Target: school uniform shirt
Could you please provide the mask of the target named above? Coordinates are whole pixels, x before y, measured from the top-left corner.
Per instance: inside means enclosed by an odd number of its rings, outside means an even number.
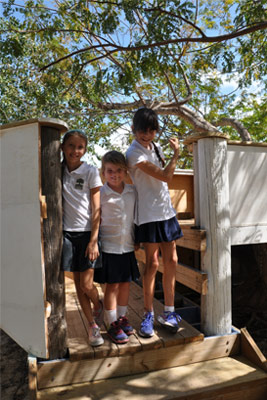
[[[145,173],[140,169],[136,167],[136,164],[145,161],[151,162],[161,168],[160,163],[153,147],[151,149],[147,149],[135,140],[134,140],[126,153],[126,157],[129,169],[130,175],[137,191],[137,211],[135,217],[135,224],[140,225],[146,223],[167,220],[175,216],[176,212],[171,203],[168,186],[166,182],[161,181]],[[160,146],[156,144],[161,155],[163,156]]]
[[[134,215],[136,199],[136,192],[133,185],[125,184],[123,192],[121,194],[114,191],[105,183],[100,190],[101,213],[100,236],[102,251],[106,253],[121,254],[134,251]]]
[[[91,231],[91,210],[90,189],[102,186],[102,182],[97,168],[93,166],[89,165],[85,162],[83,162],[80,167],[70,172],[66,165],[63,174],[63,187],[62,191],[63,199],[63,230],[68,231]]]

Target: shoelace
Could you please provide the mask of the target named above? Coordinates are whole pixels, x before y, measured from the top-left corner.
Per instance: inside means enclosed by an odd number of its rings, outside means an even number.
[[[128,320],[125,316],[123,316],[119,318],[119,323],[122,325],[129,325],[129,321]]]
[[[167,315],[167,319],[171,318],[169,317],[173,318],[172,317],[177,319],[177,320],[179,323],[182,319],[180,315],[175,312],[169,312]]]
[[[149,314],[145,316],[142,322],[143,327],[144,326],[148,326],[150,323],[151,321],[153,324],[153,315],[151,314]]]
[[[100,331],[99,327],[93,327],[92,330],[92,334],[94,337],[99,336]]]
[[[114,329],[116,334],[121,331],[121,328],[117,321],[116,320],[113,324],[112,322],[112,326]]]

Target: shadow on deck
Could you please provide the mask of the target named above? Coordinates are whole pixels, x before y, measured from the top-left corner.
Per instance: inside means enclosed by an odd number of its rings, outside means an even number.
[[[204,335],[184,320],[179,323],[179,331],[175,334],[168,333],[156,320],[154,325],[155,331],[155,335],[150,338],[142,338],[136,333],[130,336],[128,343],[121,345],[116,345],[108,338],[104,323],[101,327],[101,333],[104,339],[104,344],[98,347],[90,347],[88,340],[88,323],[79,305],[73,281],[69,275],[65,277],[66,291],[66,314],[68,338],[68,344],[70,356],[70,360],[95,359],[99,359],[107,357],[116,357],[134,354],[162,348],[168,348],[172,346],[198,341],[203,341]],[[135,283],[131,283],[129,304],[128,307],[128,317],[133,327],[137,330],[139,329],[143,314],[143,299],[142,288]],[[158,300],[154,299],[155,316],[162,312],[163,306]],[[103,295],[100,285],[98,288],[101,296]]]

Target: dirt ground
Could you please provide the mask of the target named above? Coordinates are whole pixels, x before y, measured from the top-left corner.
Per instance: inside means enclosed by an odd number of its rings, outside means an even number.
[[[28,400],[30,399],[28,391],[28,378],[27,353],[19,346],[7,335],[0,329],[1,351],[1,394],[0,396],[1,400]]]

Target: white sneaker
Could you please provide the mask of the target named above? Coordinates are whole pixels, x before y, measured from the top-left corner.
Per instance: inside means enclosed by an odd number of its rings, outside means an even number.
[[[89,342],[91,346],[99,346],[103,344],[104,342],[104,340],[100,333],[100,328],[96,325],[92,326],[89,326]]]
[[[95,321],[98,326],[101,326],[103,324],[104,310],[104,306],[102,300],[99,300],[100,306],[101,307],[97,310],[94,309],[93,312],[93,316]]]

